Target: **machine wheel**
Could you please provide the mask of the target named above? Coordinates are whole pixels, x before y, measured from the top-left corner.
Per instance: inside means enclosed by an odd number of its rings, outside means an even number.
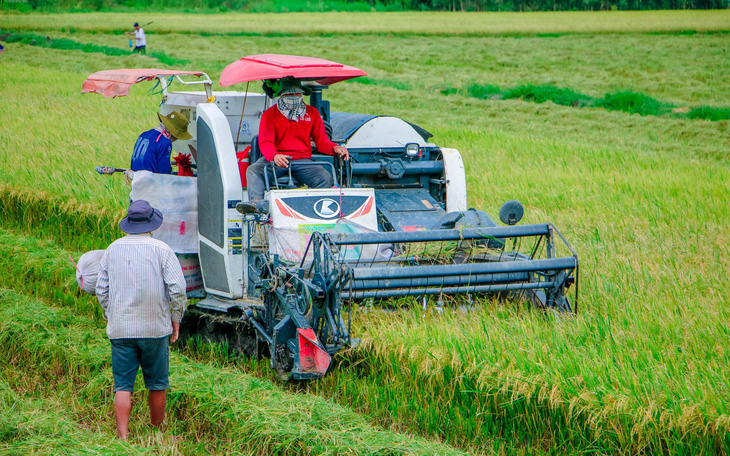
[[[303,281],[297,280],[295,285],[296,301],[296,308],[299,313],[304,316],[310,311],[312,302],[310,293],[309,289]]]

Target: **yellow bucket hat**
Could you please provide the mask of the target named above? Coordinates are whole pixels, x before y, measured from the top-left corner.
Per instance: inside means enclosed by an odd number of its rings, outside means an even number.
[[[171,134],[177,139],[186,140],[193,138],[187,131],[189,120],[178,111],[174,111],[169,114],[170,115],[164,116],[158,112],[158,116],[160,120]]]

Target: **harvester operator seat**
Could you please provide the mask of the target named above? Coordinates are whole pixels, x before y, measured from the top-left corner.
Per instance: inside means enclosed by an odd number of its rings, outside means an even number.
[[[303,187],[304,185],[292,177],[286,176],[278,178],[274,178],[273,172],[267,167],[267,171],[264,176],[265,186],[266,191],[269,191],[273,189],[282,189]],[[249,154],[249,163],[252,164],[256,162],[262,155],[258,141],[258,134],[252,138],[251,147]],[[332,164],[327,162],[323,162],[322,165],[332,172],[335,185],[337,185],[337,179]],[[270,166],[275,166],[272,162]]]
[[[262,155],[259,146],[258,139],[258,135],[256,135],[252,138],[251,147],[249,154],[249,163],[252,164],[256,162]]]
[[[264,177],[266,191],[274,189],[281,189],[291,187],[289,184],[290,182],[288,176],[276,179],[274,179],[273,174],[268,167]],[[258,140],[258,135],[256,135],[252,138],[251,149],[249,153],[249,163],[252,164],[259,160],[262,156]],[[294,187],[298,187],[303,186],[294,179]],[[272,164],[269,166],[276,166]]]

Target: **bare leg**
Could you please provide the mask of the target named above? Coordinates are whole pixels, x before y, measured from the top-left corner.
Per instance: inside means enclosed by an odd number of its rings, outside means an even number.
[[[129,429],[129,423],[131,411],[131,392],[123,391],[117,391],[115,394],[115,406],[116,424],[119,438],[123,440],[127,440]]]
[[[149,390],[148,403],[150,410],[150,420],[152,425],[157,426],[161,425],[165,418],[166,396],[166,390]]]

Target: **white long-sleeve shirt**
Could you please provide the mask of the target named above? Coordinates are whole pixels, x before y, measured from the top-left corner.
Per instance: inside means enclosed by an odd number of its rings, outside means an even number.
[[[168,245],[147,235],[128,235],[112,243],[107,249],[101,261],[96,289],[96,293],[107,320],[107,334],[110,339],[131,338],[159,338],[172,334],[172,322],[179,323],[182,318],[187,300],[185,279],[178,259]]]

